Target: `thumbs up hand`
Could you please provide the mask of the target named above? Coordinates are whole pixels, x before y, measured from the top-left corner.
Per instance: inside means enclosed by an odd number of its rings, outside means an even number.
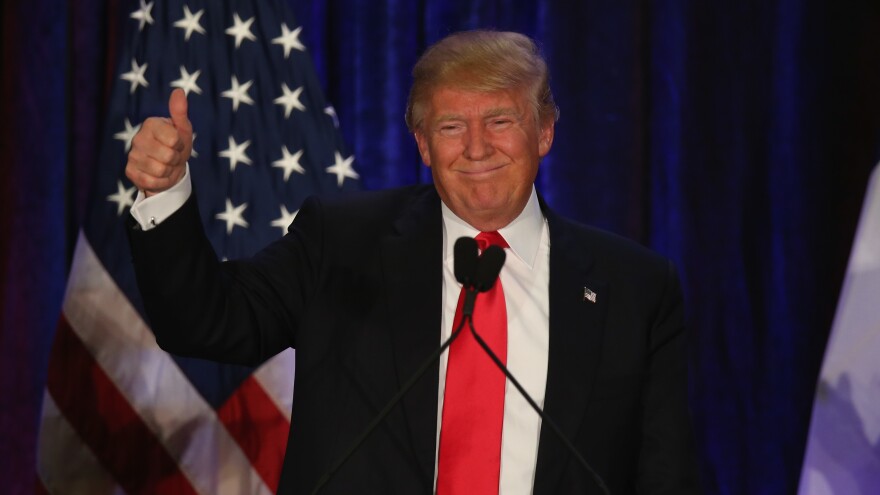
[[[185,174],[185,165],[192,151],[193,129],[187,115],[187,101],[184,91],[178,88],[173,91],[169,100],[169,108],[170,118],[152,117],[145,120],[141,128],[132,141],[125,172],[127,177],[148,197],[168,189],[179,182]]]

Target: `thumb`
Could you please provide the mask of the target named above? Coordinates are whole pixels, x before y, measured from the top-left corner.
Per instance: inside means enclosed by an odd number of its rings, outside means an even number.
[[[173,125],[177,129],[186,144],[191,143],[192,137],[192,125],[188,118],[188,105],[185,92],[182,88],[177,88],[171,94],[169,101],[169,111]]]

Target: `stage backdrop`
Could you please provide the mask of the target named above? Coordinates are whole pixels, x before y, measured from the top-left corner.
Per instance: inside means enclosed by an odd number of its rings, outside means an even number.
[[[302,35],[366,189],[429,181],[402,120],[411,66],[426,46],[451,31],[473,28],[521,30],[539,40],[551,65],[552,83],[561,112],[554,148],[541,167],[537,186],[554,208],[577,219],[633,238],[674,259],[682,274],[690,331],[691,399],[706,494],[794,494],[798,481],[816,381],[868,177],[880,154],[880,1],[754,0],[738,2],[640,1],[340,0],[334,1],[288,0],[304,29]],[[34,481],[35,444],[47,362],[77,231],[84,212],[122,35],[138,26],[128,15],[139,6],[127,0],[33,0],[2,3],[2,109],[0,203],[0,475],[7,493],[31,493]]]

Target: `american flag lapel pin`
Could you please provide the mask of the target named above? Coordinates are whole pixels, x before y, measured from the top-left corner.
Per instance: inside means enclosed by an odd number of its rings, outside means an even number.
[[[584,293],[583,297],[585,302],[588,301],[594,303],[596,303],[597,298],[597,294],[593,291],[590,289],[586,287],[584,287]]]

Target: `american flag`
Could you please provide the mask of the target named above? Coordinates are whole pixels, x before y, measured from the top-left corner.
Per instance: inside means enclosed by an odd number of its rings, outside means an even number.
[[[125,218],[137,192],[124,176],[126,154],[142,120],[150,116],[168,116],[167,101],[174,87],[186,90],[195,136],[190,169],[206,231],[220,257],[247,257],[284,233],[305,196],[314,193],[330,194],[360,187],[351,156],[345,151],[332,109],[324,100],[307,51],[301,42],[302,28],[283,4],[273,0],[155,1],[132,3],[121,54],[87,218],[80,232],[50,360],[42,418],[38,456],[39,490],[51,493],[231,493],[273,493],[277,487],[289,427],[293,385],[294,352],[290,349],[255,369],[171,356],[157,347],[136,288],[125,232]]]

